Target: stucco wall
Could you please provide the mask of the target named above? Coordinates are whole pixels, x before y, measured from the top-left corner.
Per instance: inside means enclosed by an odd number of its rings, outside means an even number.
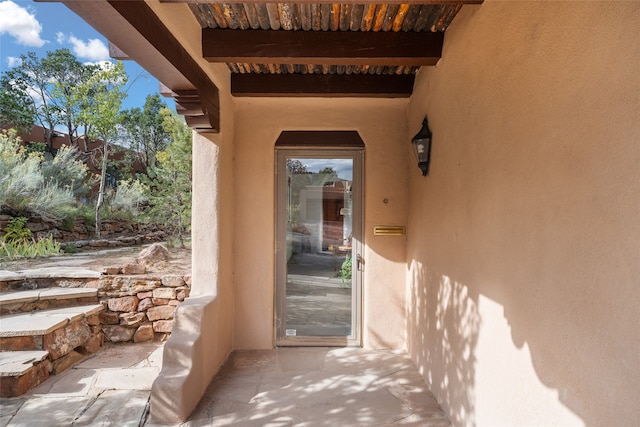
[[[237,98],[236,102],[235,137],[235,257],[234,261],[235,305],[234,348],[272,348],[274,341],[273,331],[274,307],[274,275],[275,143],[282,130],[357,130],[365,143],[364,212],[365,247],[364,256],[367,263],[364,279],[364,342],[366,346],[398,348],[404,346],[404,237],[372,237],[373,224],[406,225],[407,182],[406,115],[407,100],[371,99],[363,100],[345,99]],[[387,206],[381,201],[385,198],[389,199]]]
[[[192,286],[191,295],[176,311],[173,333],[165,346],[162,371],[153,385],[151,395],[151,421],[160,424],[173,424],[186,418],[196,406],[206,388],[232,349],[233,321],[233,265],[234,183],[233,179],[234,155],[234,104],[229,92],[229,70],[223,64],[209,64],[200,58],[204,68],[220,91],[221,129],[219,133],[193,134],[193,168],[192,265]],[[200,31],[197,22],[185,4],[162,5],[156,2],[148,2],[189,52],[197,58],[200,50]]]
[[[409,136],[418,131],[423,114],[428,114],[434,140],[430,175],[423,179],[416,168],[410,175],[407,311],[409,352],[455,425],[640,425],[640,368],[640,2],[487,2],[478,6],[464,6],[446,35],[443,56],[436,68],[421,69],[409,107]]]

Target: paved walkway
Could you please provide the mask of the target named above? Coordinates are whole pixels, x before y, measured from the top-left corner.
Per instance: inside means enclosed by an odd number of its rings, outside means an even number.
[[[261,427],[268,426],[401,426],[446,427],[450,424],[419,375],[411,360],[402,352],[365,350],[357,348],[281,348],[272,350],[240,351],[233,353],[209,387],[200,403],[188,421],[181,425],[186,427],[219,426]],[[129,345],[109,345],[92,357],[43,383],[26,395],[17,398],[0,399],[0,427],[58,427],[73,426],[154,427],[147,419],[150,388],[161,367],[162,343]]]
[[[148,402],[152,383],[161,370],[163,343],[141,343],[139,344],[107,344],[99,352],[60,374],[52,377],[23,396],[7,399],[0,399],[0,427],[35,427],[96,426],[138,427],[144,424],[148,411]]]
[[[275,426],[329,426],[333,427],[368,426],[397,426],[446,427],[450,424],[407,355],[401,352],[364,350],[359,348],[281,348],[272,350],[234,352],[210,385],[199,405],[184,426],[235,426],[252,427]]]

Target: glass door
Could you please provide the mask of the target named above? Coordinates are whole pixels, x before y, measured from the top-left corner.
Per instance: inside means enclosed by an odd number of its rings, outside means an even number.
[[[361,282],[360,278],[361,174],[362,152],[340,150],[302,150],[280,149],[277,158],[277,196],[276,335],[277,345],[360,345]]]

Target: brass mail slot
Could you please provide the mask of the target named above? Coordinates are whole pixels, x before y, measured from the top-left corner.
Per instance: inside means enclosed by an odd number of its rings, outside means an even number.
[[[405,226],[374,226],[374,235],[398,236],[405,236]]]

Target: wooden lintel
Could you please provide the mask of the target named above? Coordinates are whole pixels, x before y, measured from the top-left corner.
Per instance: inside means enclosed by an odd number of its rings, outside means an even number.
[[[324,31],[285,31],[263,30],[239,31],[227,29],[218,29],[204,28],[202,32],[202,43],[203,57],[211,62],[255,63],[352,65],[392,65],[412,66],[435,65],[441,56],[444,34],[440,32],[378,32]]]
[[[176,112],[181,115],[196,115],[203,114],[203,110],[202,106],[200,102],[181,102],[176,99]]]
[[[209,120],[208,127],[199,123],[193,128],[206,128],[219,131],[220,127],[219,95],[218,89],[206,74],[154,12],[144,1],[126,0],[109,0],[108,3],[138,31],[145,39],[186,77],[197,89],[197,93],[201,102],[205,99],[207,107],[206,115],[199,116]],[[173,90],[178,96],[182,95],[180,90]]]
[[[265,74],[231,74],[231,92],[233,96],[242,97],[299,97],[308,96],[331,97],[366,97],[395,98],[410,97],[413,89],[415,75],[369,75],[361,74],[357,75],[317,74],[287,74],[283,75]]]
[[[481,4],[485,0],[377,0],[364,2],[363,0],[341,0],[339,4],[422,4],[444,5],[467,4]],[[215,1],[209,0],[160,0],[161,3],[215,3]],[[300,0],[295,3],[302,4],[333,4],[337,2],[334,0]],[[274,0],[253,0],[252,3],[274,3]]]
[[[196,115],[194,116],[184,116],[186,122],[188,126],[196,130],[203,129],[207,130],[212,128],[210,124],[209,119],[206,115]]]
[[[124,52],[118,47],[116,45],[109,41],[108,44],[109,54],[110,58],[112,58],[118,60],[130,60],[131,58]]]
[[[346,147],[364,149],[365,145],[364,142],[357,131],[283,131],[278,138],[275,145],[278,148],[316,147]]]

